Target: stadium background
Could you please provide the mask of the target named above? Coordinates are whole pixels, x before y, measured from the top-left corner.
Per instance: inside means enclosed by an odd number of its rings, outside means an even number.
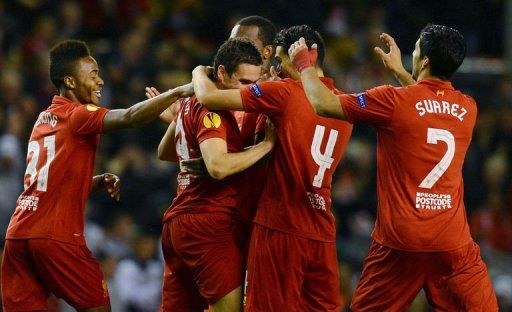
[[[105,85],[102,91],[101,105],[111,108],[125,107],[144,99],[144,86],[154,86],[162,90],[189,82],[194,65],[210,63],[217,47],[227,38],[234,23],[243,16],[260,14],[273,21],[278,29],[297,24],[308,24],[321,32],[327,43],[326,73],[334,78],[338,88],[348,92],[356,92],[381,84],[396,84],[372,51],[381,32],[386,31],[395,37],[405,58],[409,59],[419,32],[428,21],[450,25],[462,31],[468,43],[468,58],[454,79],[454,85],[476,98],[479,106],[479,117],[465,165],[466,208],[473,236],[479,243],[503,311],[512,311],[512,79],[506,66],[512,62],[512,0],[397,1],[295,1],[273,0],[251,1],[175,0],[85,0],[81,1],[9,0],[0,2],[0,228],[3,234],[22,187],[27,141],[38,113],[47,107],[56,91],[48,77],[48,50],[61,39],[76,38],[86,40],[100,66]],[[120,176],[123,182],[121,203],[115,203],[102,193],[92,195],[88,205],[87,237],[89,246],[101,263],[111,290],[113,311],[155,311],[160,299],[162,262],[158,254],[161,215],[174,197],[177,166],[156,160],[156,148],[166,126],[157,121],[141,129],[126,130],[103,136],[96,164],[97,172],[111,172]],[[338,244],[343,298],[348,304],[370,242],[369,237],[374,222],[376,203],[375,178],[375,130],[357,126],[333,181],[333,206],[338,222]],[[427,311],[425,297],[420,295],[410,311]],[[65,304],[53,302],[54,311],[69,311]]]

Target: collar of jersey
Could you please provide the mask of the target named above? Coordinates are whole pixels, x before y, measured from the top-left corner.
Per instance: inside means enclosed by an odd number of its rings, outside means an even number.
[[[54,96],[52,100],[52,105],[60,105],[72,103],[73,101],[65,97],[59,96]]]
[[[438,79],[426,78],[419,81],[418,84],[422,84],[426,85],[433,86],[440,89],[445,89],[454,90],[454,88],[451,83],[450,81],[443,81]]]

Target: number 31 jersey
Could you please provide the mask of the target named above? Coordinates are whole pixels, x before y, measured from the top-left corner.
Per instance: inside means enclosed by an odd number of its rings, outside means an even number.
[[[465,155],[470,143],[477,114],[476,104],[472,98],[454,89],[450,83],[434,79],[424,79],[414,85],[401,88],[389,86],[381,86],[356,95],[339,95],[343,110],[349,122],[370,124],[376,126],[378,137],[377,169],[378,203],[377,220],[372,236],[378,243],[396,249],[419,252],[446,251],[463,246],[471,241],[463,199],[463,184],[462,169]]]
[[[352,125],[343,121],[317,116],[306,98],[301,82],[290,79],[285,80],[260,82],[241,89],[241,95],[245,111],[263,113],[272,121],[276,129],[278,140],[269,160],[268,176],[258,206],[254,222],[268,228],[311,239],[327,242],[334,242],[336,235],[334,217],[331,211],[331,187],[332,175],[342,156],[351,134]],[[336,92],[331,78],[322,78],[323,83]]]
[[[10,222],[6,237],[8,239],[47,238],[75,244],[85,244],[83,229],[85,220],[85,205],[91,190],[95,156],[103,123],[103,119],[108,110],[91,104],[84,105],[56,95],[47,110],[41,112],[34,126],[28,146],[27,159],[27,167],[24,177],[24,191],[18,199],[16,208]]]

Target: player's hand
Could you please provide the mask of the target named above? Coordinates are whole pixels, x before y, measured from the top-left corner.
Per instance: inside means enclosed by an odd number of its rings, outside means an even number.
[[[160,93],[156,88],[152,87],[146,87],[145,89],[146,93],[145,94],[148,99],[150,99],[159,95],[160,95]]]
[[[388,69],[393,72],[397,72],[405,70],[403,66],[401,56],[401,52],[395,41],[393,37],[386,33],[382,33],[379,37],[384,44],[389,48],[389,52],[385,52],[379,47],[374,48],[375,53],[382,59],[384,66]]]
[[[292,62],[300,72],[301,72],[310,67],[315,67],[318,56],[317,45],[316,43],[311,46],[311,49],[308,49],[305,39],[302,37],[290,46],[288,53]]]
[[[192,96],[194,93],[193,85],[190,81],[190,83],[175,88],[174,90],[177,91],[178,94],[180,98],[183,98]]]
[[[196,67],[195,68],[192,73],[193,75],[196,74],[203,74],[207,76],[211,76],[213,73],[213,67],[209,66],[206,66],[200,65]]]
[[[113,174],[109,173],[105,173],[104,175],[103,173],[103,185],[110,197],[115,198],[117,202],[118,201],[120,200],[120,194],[121,182],[119,177]]]
[[[264,142],[270,143],[271,146],[274,147],[276,142],[276,131],[274,126],[272,122],[267,118],[265,126],[265,135]]]
[[[202,157],[198,157],[200,158],[196,158],[185,160],[180,161],[180,168],[182,171],[187,173],[191,175],[191,177],[196,178],[201,178],[209,175]]]

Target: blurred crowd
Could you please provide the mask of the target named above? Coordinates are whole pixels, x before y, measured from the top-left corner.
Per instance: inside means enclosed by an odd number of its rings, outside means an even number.
[[[81,39],[87,42],[100,66],[100,74],[105,81],[102,93],[101,105],[111,108],[127,107],[144,99],[144,86],[153,86],[163,90],[189,82],[194,65],[210,64],[216,49],[228,36],[231,28],[241,17],[253,14],[263,15],[273,21],[278,28],[305,23],[321,31],[327,44],[326,73],[335,79],[338,88],[347,92],[357,92],[382,84],[396,84],[371,49],[379,44],[378,35],[385,30],[395,36],[403,54],[410,54],[421,27],[431,20],[459,28],[466,35],[469,56],[485,56],[500,57],[503,53],[502,1],[452,1],[451,5],[461,10],[455,21],[444,11],[431,8],[443,1],[431,1],[427,9],[422,1],[298,1],[291,6],[287,1],[263,1],[153,0],[88,0],[76,1],[14,0],[0,2],[0,229],[3,234],[22,188],[28,137],[39,112],[48,106],[56,91],[49,78],[48,50],[61,39]],[[160,301],[162,266],[159,243],[162,215],[175,195],[177,166],[156,160],[156,148],[167,127],[156,121],[143,128],[103,135],[96,163],[97,173],[111,172],[120,176],[123,184],[120,203],[115,202],[102,193],[93,194],[88,204],[86,234],[89,247],[100,261],[108,282],[114,311],[155,312]],[[508,75],[474,74],[455,75],[453,85],[476,98],[480,110],[472,144],[465,161],[465,192],[467,215],[473,236],[479,243],[503,311],[512,310],[512,76]],[[369,246],[376,210],[376,140],[373,128],[357,126],[333,181],[333,206],[338,223],[341,282],[344,301],[348,304]],[[419,296],[410,311],[428,311],[425,296]],[[68,307],[61,302],[54,302],[55,311],[67,311]]]

